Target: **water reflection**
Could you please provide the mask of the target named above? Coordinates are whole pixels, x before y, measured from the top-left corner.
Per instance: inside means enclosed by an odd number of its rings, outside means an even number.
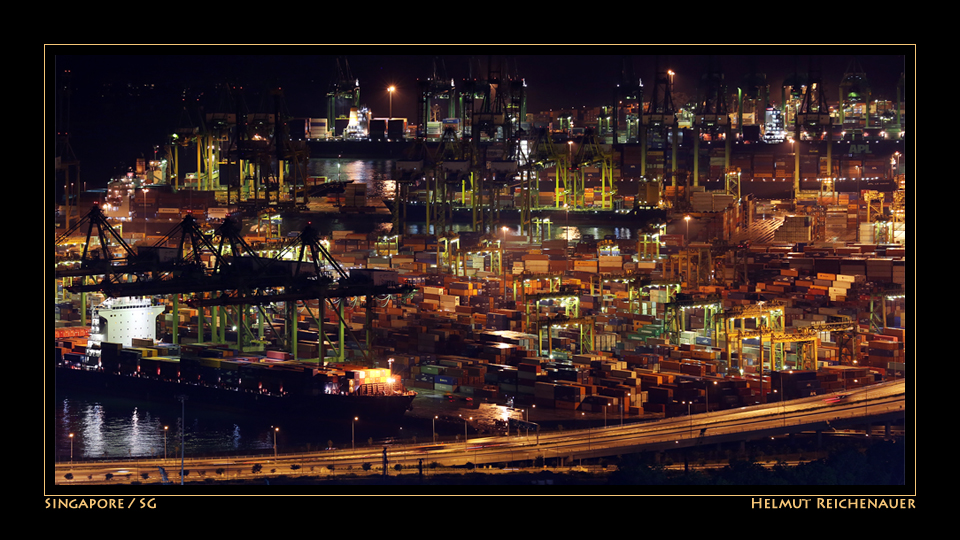
[[[61,460],[69,459],[71,451],[70,433],[74,434],[72,442],[75,459],[94,458],[127,458],[158,457],[179,455],[182,436],[188,455],[207,455],[222,452],[255,452],[271,448],[273,443],[268,421],[250,418],[239,421],[232,417],[224,416],[212,411],[186,410],[186,429],[181,435],[181,407],[177,405],[132,402],[128,400],[107,398],[103,399],[82,395],[72,395],[62,398],[58,409],[56,459]]]
[[[310,159],[308,163],[308,175],[325,177],[330,181],[349,181],[366,184],[368,197],[385,198],[394,198],[396,190],[395,169],[396,162],[392,160],[372,159]]]
[[[349,181],[366,184],[368,199],[377,201],[384,198],[393,199],[396,194],[396,160],[380,159],[327,158],[323,159],[314,158],[308,161],[308,172],[310,176],[325,177],[330,181]],[[609,235],[617,239],[632,239],[636,237],[635,230],[623,227],[570,226],[556,223],[554,227],[549,227],[542,238],[556,240],[565,239],[574,243],[587,235],[591,235],[596,239],[602,239]],[[372,220],[359,227],[353,227],[358,232],[369,232],[375,230],[387,235],[391,230],[391,224],[376,222]],[[428,229],[424,223],[408,222],[403,233],[411,235],[430,234],[436,233],[432,224]],[[508,235],[518,235],[523,232],[517,224],[492,224],[488,221],[488,231],[500,234],[504,225],[509,228]],[[454,223],[448,225],[453,233],[473,231],[472,223]]]

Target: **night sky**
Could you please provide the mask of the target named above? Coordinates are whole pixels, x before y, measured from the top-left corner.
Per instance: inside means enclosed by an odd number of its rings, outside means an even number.
[[[858,61],[873,88],[873,97],[893,100],[900,75],[906,71],[908,88],[913,89],[912,70],[916,53],[912,46],[764,46],[674,45],[507,46],[497,45],[364,46],[348,45],[298,46],[51,46],[46,49],[47,118],[68,110],[72,144],[82,164],[84,180],[92,184],[104,184],[113,170],[122,169],[163,141],[165,133],[179,126],[184,105],[213,107],[221,100],[216,87],[226,82],[243,85],[247,108],[253,112],[273,112],[268,92],[277,86],[283,89],[287,112],[294,117],[324,117],[326,112],[325,95],[337,74],[337,59],[361,85],[361,102],[371,108],[375,116],[388,116],[388,85],[395,85],[393,116],[415,119],[417,80],[433,77],[435,64],[439,74],[458,82],[470,76],[486,77],[491,65],[505,77],[523,77],[527,83],[528,112],[577,107],[594,107],[611,103],[626,61],[648,89],[652,87],[657,63],[676,72],[674,91],[694,98],[698,82],[713,61],[723,73],[728,88],[735,88],[743,75],[753,72],[765,73],[775,102],[784,78],[819,68],[825,88],[836,98],[839,83],[853,60]],[[56,109],[56,75],[69,68],[71,93],[69,108]]]

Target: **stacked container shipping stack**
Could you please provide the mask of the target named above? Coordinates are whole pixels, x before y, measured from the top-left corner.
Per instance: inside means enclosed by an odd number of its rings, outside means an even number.
[[[809,216],[787,216],[784,220],[783,224],[775,231],[774,242],[803,243],[810,242],[812,237],[811,231],[812,221]]]
[[[598,258],[598,269],[601,274],[607,273],[616,274],[623,272],[624,268],[623,255],[600,255]]]
[[[344,185],[344,193],[340,195],[342,208],[362,208],[367,206],[367,183],[357,182]]]
[[[703,402],[709,388],[711,410],[757,403],[771,387],[769,376],[758,377],[759,342],[748,340],[735,364],[743,367],[743,375],[723,376],[725,367],[733,363],[706,325],[704,310],[688,310],[679,343],[670,343],[664,333],[665,306],[673,298],[665,285],[645,286],[633,294],[625,284],[598,284],[597,278],[638,268],[634,257],[585,237],[575,247],[576,257],[569,257],[566,240],[547,241],[528,250],[507,250],[503,268],[510,274],[562,274],[562,284],[578,297],[581,316],[594,318],[592,349],[580,351],[580,330],[552,329],[554,358],[540,358],[538,336],[522,333],[535,318],[567,313],[561,300],[545,300],[528,315],[520,304],[508,302],[515,283],[491,272],[489,254],[463,255],[464,269],[456,276],[436,270],[436,238],[405,235],[395,256],[384,257],[368,253],[371,243],[344,233],[335,239],[344,261],[395,272],[398,280],[419,287],[411,302],[374,307],[375,347],[380,354],[407,358],[409,386],[486,397],[520,396],[543,407],[590,411],[622,406],[629,413],[687,414],[675,406],[677,398]],[[786,303],[788,331],[812,322],[827,322],[838,316],[856,316],[857,289],[863,281],[905,282],[902,252],[874,245],[810,248],[810,216],[802,215],[788,218],[775,239],[787,245],[752,245],[748,260],[753,285],[730,288],[705,287],[683,292],[722,295],[724,309],[774,299]],[[864,361],[857,371],[825,370],[792,385],[796,392],[823,392],[838,385],[857,385],[892,372],[903,373],[907,366],[902,339],[884,331],[864,341]],[[835,367],[839,354],[832,335],[824,332],[817,350],[820,368]],[[726,195],[694,190],[699,212],[720,212],[726,207]],[[527,295],[549,290],[549,282],[544,278],[521,285]],[[683,246],[684,234],[660,236],[665,248]],[[893,307],[891,324],[902,325],[902,309]],[[663,264],[651,261],[650,276],[657,280]],[[798,367],[797,353],[787,353],[787,365]],[[355,313],[352,322],[363,322]]]

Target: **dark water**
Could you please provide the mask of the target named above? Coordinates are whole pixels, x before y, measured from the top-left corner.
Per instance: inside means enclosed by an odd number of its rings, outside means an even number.
[[[396,190],[396,161],[387,159],[311,159],[308,164],[308,175],[313,176],[322,176],[331,181],[349,181],[367,184],[367,195],[371,205],[378,206],[382,198],[393,198]],[[558,224],[550,229],[550,239],[565,239],[575,241],[585,235],[591,235],[595,238],[603,238],[609,234],[618,239],[636,239],[636,229],[624,227],[611,227],[565,226]],[[344,217],[340,218],[336,228],[364,233],[379,230],[387,234],[392,228],[388,215],[385,223],[376,219],[352,219]],[[432,228],[428,231],[424,223],[408,223],[405,234],[433,234]],[[465,223],[455,223],[451,225],[453,232],[472,231],[472,225]],[[508,225],[507,238],[521,234],[520,227],[516,225]],[[501,232],[498,227],[497,234]]]
[[[236,455],[273,453],[274,426],[280,429],[275,433],[280,453],[323,449],[330,445],[340,448],[351,447],[351,422],[316,422],[229,413],[213,410],[198,404],[171,402],[140,401],[72,392],[58,392],[54,406],[55,418],[54,424],[57,459],[69,459],[71,448],[70,433],[74,433],[73,450],[75,458],[116,458],[163,457],[165,442],[168,456],[179,456],[182,414],[186,419],[184,435],[186,456],[229,454]],[[381,425],[368,421],[358,421],[353,427],[357,445],[392,440],[401,437],[414,437],[418,432],[412,419],[404,434],[405,421],[395,425]],[[430,439],[430,426],[420,436]]]
[[[54,432],[56,460],[70,459],[71,445],[69,434],[73,432],[73,454],[75,459],[164,457],[164,444],[168,457],[180,456],[181,414],[186,418],[184,436],[186,457],[221,455],[253,455],[273,452],[274,426],[278,427],[276,442],[279,453],[319,450],[327,447],[350,448],[352,440],[357,447],[366,445],[423,443],[432,440],[434,427],[441,438],[454,439],[464,433],[464,418],[470,436],[493,432],[495,421],[522,417],[521,409],[493,403],[468,404],[458,399],[452,402],[443,398],[443,392],[420,391],[414,402],[414,410],[409,412],[396,424],[384,425],[363,418],[352,425],[350,421],[305,423],[299,420],[237,414],[212,410],[199,404],[171,402],[142,401],[76,392],[56,392],[54,404]],[[545,419],[548,412],[537,413]]]

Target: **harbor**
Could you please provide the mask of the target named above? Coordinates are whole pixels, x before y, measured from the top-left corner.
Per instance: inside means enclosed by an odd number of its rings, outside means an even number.
[[[665,93],[636,98],[611,121],[576,130],[562,120],[490,115],[480,97],[461,115],[428,120],[428,91],[415,122],[380,119],[332,98],[333,117],[306,120],[307,142],[281,136],[278,123],[263,117],[263,139],[240,134],[241,123],[224,115],[216,128],[183,130],[165,159],[145,159],[102,190],[68,193],[57,211],[53,375],[57,399],[55,458],[156,458],[178,429],[194,455],[319,450],[357,445],[411,444],[484,435],[527,436],[531,433],[696,415],[848,391],[914,376],[908,297],[915,287],[909,258],[908,169],[898,101],[856,109],[857,115],[829,116],[826,103],[809,105],[809,91],[790,86],[784,108],[757,102],[717,121],[712,111],[671,109]],[[508,96],[523,101],[525,89],[490,80]]]

